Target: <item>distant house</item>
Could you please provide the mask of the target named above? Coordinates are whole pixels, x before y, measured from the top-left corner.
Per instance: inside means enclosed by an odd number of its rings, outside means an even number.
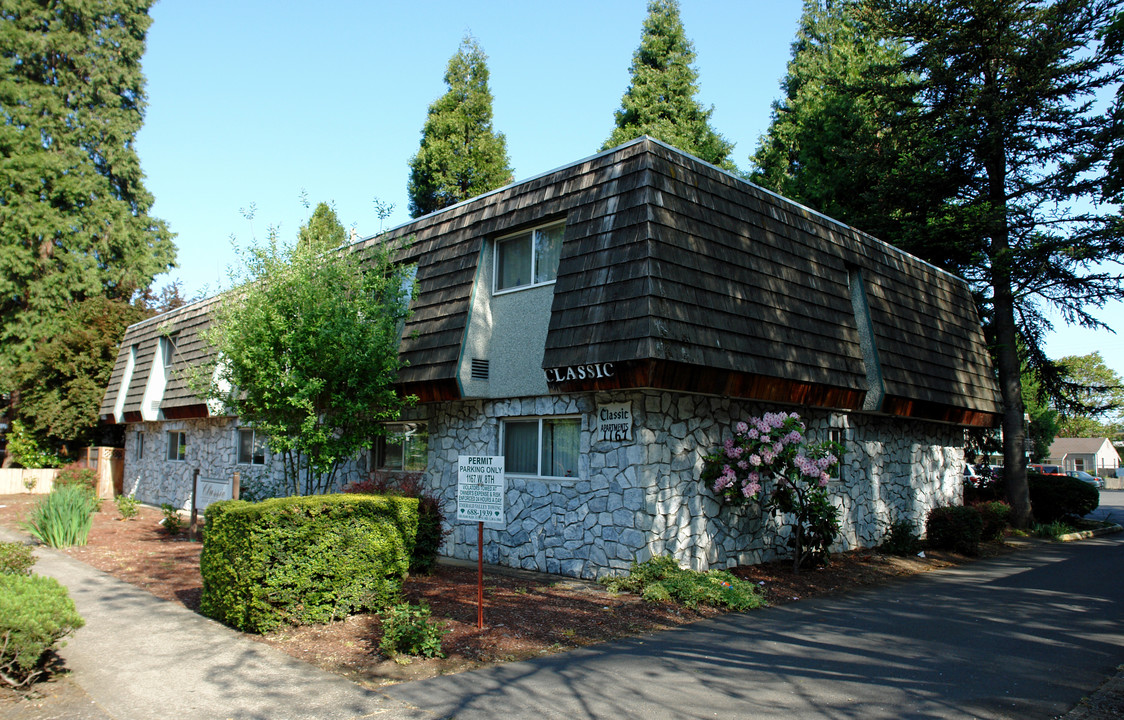
[[[1116,468],[1121,467],[1121,459],[1116,449],[1107,438],[1058,438],[1052,443],[1047,463],[1058,465],[1067,471],[1084,471],[1092,474],[1113,475]]]
[[[647,137],[556,170],[473,198],[351,246],[360,253],[380,243],[405,239],[395,261],[415,266],[418,291],[401,343],[400,387],[421,400],[392,430],[395,434],[349,465],[347,478],[371,471],[424,473],[424,482],[454,516],[459,455],[503,455],[507,469],[506,524],[486,530],[486,561],[586,578],[625,568],[634,560],[667,553],[699,569],[760,562],[785,553],[786,531],[755,508],[725,508],[698,479],[703,457],[729,436],[736,421],[772,410],[799,411],[816,439],[834,439],[847,447],[841,470],[829,488],[843,514],[842,548],[876,545],[894,520],[921,522],[930,507],[960,501],[965,427],[995,427],[999,411],[997,388],[973,300],[966,283],[889,245]],[[213,301],[203,301],[129,328],[101,409],[106,421],[126,424],[126,485],[147,501],[186,503],[192,468],[216,477],[236,469],[265,481],[276,472],[262,438],[235,418],[217,417],[177,379],[184,367],[214,364],[197,339]],[[443,552],[461,558],[475,557],[476,523],[455,523]]]

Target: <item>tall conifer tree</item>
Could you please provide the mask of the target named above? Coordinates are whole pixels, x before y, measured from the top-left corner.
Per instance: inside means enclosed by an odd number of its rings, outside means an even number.
[[[1050,386],[1052,365],[1041,352],[1043,334],[1051,328],[1043,309],[1051,305],[1065,320],[1092,327],[1103,326],[1093,313],[1109,299],[1124,296],[1119,264],[1124,245],[1118,216],[1085,202],[1103,192],[1110,150],[1109,115],[1095,107],[1096,93],[1117,87],[1122,73],[1111,43],[1101,43],[1109,23],[1120,12],[1121,0],[865,0],[859,19],[885,42],[906,48],[899,61],[871,65],[868,83],[854,83],[829,63],[820,69],[822,93],[870,92],[878,134],[865,141],[871,159],[886,147],[898,155],[888,167],[889,183],[875,178],[876,200],[889,222],[872,230],[966,279],[973,285],[992,342],[1003,402],[1004,463],[1014,523],[1024,526],[1031,515],[1027,492],[1020,347],[1033,371]],[[830,153],[821,153],[822,164],[799,167],[802,187],[840,183],[856,160],[840,152],[833,166]],[[815,143],[814,128],[803,128],[803,143]]]
[[[329,250],[341,247],[348,241],[347,231],[339,220],[334,208],[327,203],[319,202],[308,221],[298,229],[298,240],[300,244],[324,250]]]
[[[0,388],[18,397],[17,369],[35,345],[72,330],[67,320],[85,315],[68,309],[95,297],[124,304],[174,263],[173,235],[162,221],[148,215],[153,199],[145,188],[133,140],[141,126],[146,102],[141,64],[152,1],[105,0],[98,3],[34,0],[5,0],[0,7],[0,322]]]
[[[861,0],[806,0],[782,86],[783,98],[774,102],[771,123],[752,156],[751,181],[880,237],[892,237],[898,245],[909,245],[917,222],[924,222],[925,212],[943,200],[939,197],[928,203],[917,197],[902,198],[902,189],[915,185],[921,177],[930,185],[939,169],[918,164],[915,150],[923,141],[922,137],[889,133],[899,105],[896,93],[909,91],[908,79],[902,73],[876,72],[884,67],[899,67],[905,50],[901,43],[878,39],[860,16]]]
[[[621,108],[615,112],[615,128],[601,149],[607,149],[644,135],[649,135],[713,164],[732,171],[737,168],[728,158],[734,146],[711,128],[709,122],[714,108],[704,109],[695,97],[698,91],[698,74],[693,65],[696,58],[693,43],[686,37],[679,13],[677,0],[650,0],[648,7],[648,15],[643,24],[641,43],[635,53],[630,67],[631,83],[622,98]]]
[[[455,56],[450,59],[444,78],[449,90],[429,107],[418,153],[410,160],[410,175],[408,183],[409,209],[412,217],[419,217],[504,185],[511,181],[513,174],[507,153],[505,136],[493,130],[493,99],[488,85],[489,77],[485,53],[471,36],[465,36]]]

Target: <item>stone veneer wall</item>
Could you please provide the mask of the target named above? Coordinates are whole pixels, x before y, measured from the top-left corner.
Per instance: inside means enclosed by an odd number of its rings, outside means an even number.
[[[666,553],[697,570],[764,562],[786,554],[787,531],[755,507],[724,507],[698,480],[703,457],[730,435],[734,423],[747,417],[784,409],[728,399],[648,391],[636,391],[447,403],[428,407],[430,447],[427,483],[443,499],[452,530],[443,549],[447,556],[476,559],[476,523],[455,522],[456,466],[459,454],[499,454],[500,423],[504,417],[581,415],[582,427],[578,479],[507,478],[506,527],[485,526],[484,561],[522,568],[589,578],[627,569],[631,562]],[[840,477],[829,489],[841,513],[842,535],[835,550],[878,545],[891,521],[907,519],[920,526],[929,508],[960,501],[964,432],[956,427],[891,418],[813,411],[803,417],[813,438],[825,440],[828,427],[842,428],[848,451]],[[633,442],[594,442],[596,404],[632,402]]]
[[[229,479],[238,470],[243,491],[256,492],[265,496],[278,495],[283,479],[282,458],[267,451],[265,465],[237,464],[237,441],[239,425],[234,418],[208,418],[137,423],[126,425],[124,492],[134,494],[139,501],[154,505],[168,503],[180,509],[190,509],[194,469],[199,468],[201,477]],[[366,475],[366,457],[344,463],[337,473],[336,487],[339,488]],[[181,431],[186,434],[185,462],[167,460],[168,443],[167,432]],[[136,458],[137,431],[145,434],[143,458]]]

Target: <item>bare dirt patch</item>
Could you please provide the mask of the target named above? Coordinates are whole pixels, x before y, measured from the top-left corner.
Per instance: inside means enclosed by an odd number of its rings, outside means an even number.
[[[257,638],[295,657],[372,686],[417,679],[542,655],[674,626],[721,614],[714,608],[689,609],[673,604],[649,604],[632,595],[612,595],[593,583],[536,574],[485,571],[485,628],[477,629],[476,568],[441,565],[432,575],[407,578],[403,592],[410,602],[427,601],[435,619],[445,622],[448,632],[443,643],[447,658],[391,661],[378,651],[382,628],[376,615],[358,615],[328,625],[286,628]],[[183,535],[171,537],[162,530],[160,510],[141,506],[138,518],[122,522],[113,503],[106,502],[94,521],[88,545],[66,550],[73,558],[197,612],[202,588],[199,567],[200,544]],[[952,553],[927,553],[926,557],[898,558],[867,550],[833,555],[831,565],[794,574],[788,561],[734,569],[736,574],[757,584],[772,606],[883,583],[895,579],[972,560]],[[18,530],[38,495],[0,496],[0,525]],[[1005,542],[985,545],[984,556],[1008,552],[1014,548]]]

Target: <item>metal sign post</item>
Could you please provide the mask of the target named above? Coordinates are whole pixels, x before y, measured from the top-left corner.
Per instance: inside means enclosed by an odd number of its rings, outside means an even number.
[[[457,520],[478,521],[478,586],[477,590],[478,610],[478,628],[483,628],[483,531],[485,522],[504,524],[504,495],[505,491],[504,458],[500,456],[475,456],[461,455],[458,461]]]

